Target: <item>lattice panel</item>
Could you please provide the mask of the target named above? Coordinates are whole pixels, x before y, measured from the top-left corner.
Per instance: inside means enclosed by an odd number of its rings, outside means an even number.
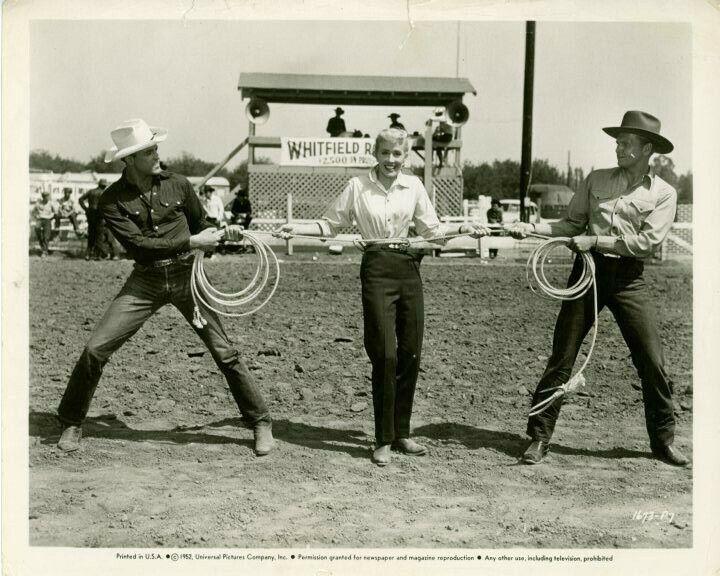
[[[458,216],[462,215],[463,184],[462,176],[456,177],[441,177],[433,178],[433,184],[435,191],[435,205],[436,211],[439,217],[446,216]]]
[[[344,172],[289,172],[251,171],[249,175],[249,192],[255,218],[284,219],[287,213],[287,192],[292,191],[293,219],[319,219],[327,207],[343,189],[349,178],[365,170],[355,171],[348,170]],[[461,177],[438,177],[433,179],[436,208],[439,216],[457,216],[462,214],[462,201],[463,183]],[[344,234],[357,232],[354,228],[350,230],[343,230]]]

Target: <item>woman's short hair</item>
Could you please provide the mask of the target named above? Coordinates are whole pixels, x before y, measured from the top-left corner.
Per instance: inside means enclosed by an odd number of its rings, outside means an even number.
[[[375,143],[375,151],[377,151],[380,141],[391,143],[394,145],[398,144],[402,146],[404,151],[408,152],[410,148],[410,140],[406,131],[398,128],[385,128],[378,133]]]

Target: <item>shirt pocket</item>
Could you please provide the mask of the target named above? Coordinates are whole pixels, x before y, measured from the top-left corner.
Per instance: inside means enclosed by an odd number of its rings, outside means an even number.
[[[595,213],[601,214],[603,218],[609,220],[613,213],[616,200],[614,191],[610,188],[593,188],[590,192],[590,214]]]
[[[145,212],[144,207],[137,201],[132,201],[128,202],[118,202],[118,208],[121,214],[125,215],[127,217],[137,225],[139,226],[142,224]]]
[[[180,200],[171,198],[162,198],[157,202],[158,206],[156,210],[156,220],[161,223],[176,220],[182,211],[182,203]]]
[[[628,219],[633,223],[638,231],[647,217],[653,210],[655,207],[655,202],[651,199],[639,197],[628,197],[626,203],[626,210]]]

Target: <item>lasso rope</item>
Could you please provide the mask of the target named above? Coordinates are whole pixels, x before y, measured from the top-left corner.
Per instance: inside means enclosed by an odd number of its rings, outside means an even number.
[[[584,362],[578,372],[562,385],[544,389],[542,393],[553,392],[551,396],[539,402],[530,409],[529,416],[540,414],[561,397],[585,385],[585,379],[583,373],[591,357],[596,340],[598,316],[597,289],[595,275],[595,265],[591,254],[586,251],[579,253],[583,264],[580,279],[573,285],[566,288],[559,288],[552,285],[547,278],[544,270],[545,262],[552,250],[560,245],[566,246],[571,238],[560,237],[552,238],[535,234],[530,235],[544,240],[533,252],[528,259],[526,267],[526,276],[530,287],[533,292],[552,299],[571,300],[582,298],[592,286],[593,290],[594,312],[593,333],[590,348]]]
[[[193,323],[199,330],[208,323],[200,312],[200,302],[207,309],[224,316],[233,317],[242,317],[255,313],[268,303],[276,291],[280,277],[279,263],[276,256],[270,247],[253,232],[244,231],[243,236],[254,248],[257,259],[257,265],[253,278],[245,288],[236,293],[224,293],[213,287],[207,277],[203,266],[204,252],[200,250],[195,252],[191,277],[191,291],[194,303]],[[261,296],[273,276],[272,287],[269,292],[259,304],[254,304]],[[253,306],[249,310],[239,311],[234,310],[249,306]]]
[[[208,323],[202,315],[200,304],[218,314],[230,317],[241,317],[255,313],[268,303],[276,291],[280,277],[279,263],[275,254],[268,244],[258,236],[264,234],[272,235],[272,232],[255,231],[243,231],[243,237],[254,247],[258,262],[253,278],[243,290],[233,293],[224,293],[213,287],[205,273],[203,262],[205,253],[200,250],[195,252],[191,277],[191,292],[194,303],[193,323],[199,330]],[[380,244],[402,246],[409,246],[415,243],[445,240],[455,237],[470,235],[468,233],[440,236],[427,239],[422,237],[412,238],[394,238],[350,239],[326,238],[293,234],[288,235],[293,238],[352,243],[362,250],[369,244]],[[238,312],[228,311],[253,304],[265,290],[271,276],[274,276],[273,286],[262,302],[248,310]]]

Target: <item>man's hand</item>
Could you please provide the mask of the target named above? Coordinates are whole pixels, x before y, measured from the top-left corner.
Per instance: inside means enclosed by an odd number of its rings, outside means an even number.
[[[284,240],[289,240],[294,233],[296,227],[292,224],[288,223],[283,225],[279,228],[273,231],[273,236]]]
[[[469,234],[473,238],[477,239],[491,234],[491,230],[486,226],[481,224],[473,223],[468,223],[460,226],[459,230],[460,234]]]
[[[568,247],[572,250],[576,252],[586,252],[593,248],[597,245],[597,236],[578,235],[570,239],[568,243]]]
[[[223,229],[206,228],[197,234],[190,237],[190,249],[210,250],[216,247],[225,234],[225,230]]]
[[[503,227],[513,238],[518,239],[522,239],[526,238],[529,234],[534,232],[535,229],[533,224],[529,223],[520,222],[516,222],[511,224],[504,224]]]
[[[238,225],[230,225],[225,227],[225,235],[224,239],[226,243],[229,242],[235,243],[237,242],[241,242],[243,238],[243,234],[244,230],[242,226]]]

